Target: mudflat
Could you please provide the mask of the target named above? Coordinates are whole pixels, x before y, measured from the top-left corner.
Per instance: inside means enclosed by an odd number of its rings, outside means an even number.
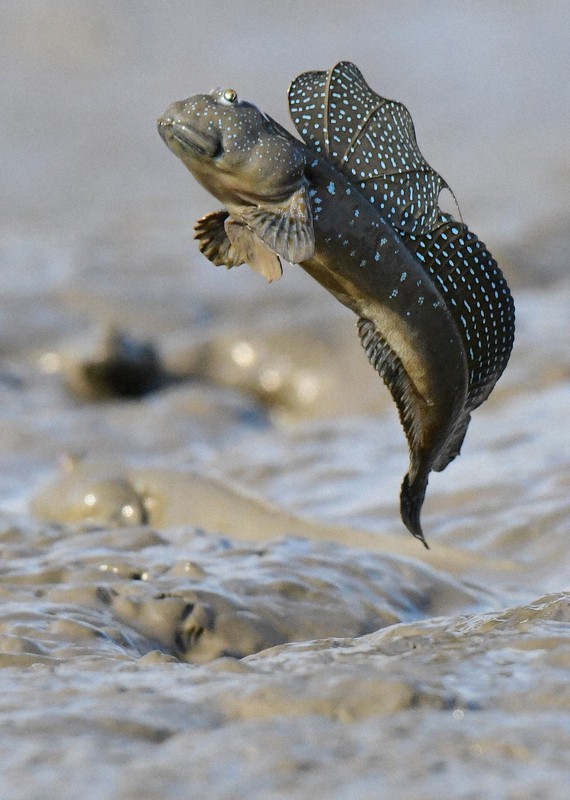
[[[0,337],[0,652],[2,792],[9,798],[348,797],[566,797],[569,774],[570,559],[568,555],[570,446],[566,432],[570,403],[568,237],[568,86],[559,79],[568,58],[564,38],[570,22],[566,3],[548,3],[548,11],[519,3],[356,4],[348,19],[345,5],[313,3],[155,4],[57,2],[4,3],[0,12],[1,116]],[[353,59],[383,94],[401,99],[411,111],[425,158],[452,184],[465,219],[495,254],[516,296],[518,328],[512,360],[488,402],[475,413],[462,454],[443,474],[432,476],[423,519],[432,549],[427,553],[402,527],[396,500],[408,457],[392,400],[362,354],[351,316],[297,268],[284,263],[284,277],[273,286],[247,269],[216,269],[198,253],[191,226],[212,204],[168,155],[156,134],[155,119],[170,99],[228,85],[285,123],[287,84],[304,69],[325,69],[341,58]]]

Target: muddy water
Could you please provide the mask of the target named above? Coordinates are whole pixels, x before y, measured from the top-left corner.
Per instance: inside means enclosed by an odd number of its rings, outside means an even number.
[[[561,79],[567,59],[568,10],[562,1],[540,9],[525,3],[357,3],[348,19],[344,4],[256,3],[7,2],[0,9],[2,177],[0,228],[0,597],[0,798],[367,798],[371,797],[566,798],[570,781],[570,561],[568,547],[570,501],[568,205],[568,84]],[[221,84],[231,86],[285,123],[287,81],[306,68],[326,68],[341,57],[355,60],[375,87],[411,107],[423,152],[455,189],[465,218],[496,253],[515,291],[519,326],[513,359],[492,397],[474,416],[462,457],[430,482],[424,517],[429,553],[409,536],[398,518],[397,495],[406,466],[406,446],[392,403],[362,355],[351,318],[294,266],[271,288],[245,267],[227,273],[201,259],[192,240],[192,221],[215,206],[168,153],[155,132],[154,119],[171,100]]]

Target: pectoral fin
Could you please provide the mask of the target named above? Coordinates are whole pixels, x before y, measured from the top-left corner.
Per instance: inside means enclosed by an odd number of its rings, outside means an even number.
[[[263,275],[269,283],[280,278],[283,271],[279,257],[254,233],[243,224],[230,218],[225,221],[225,230],[233,250],[255,271]]]
[[[231,218],[226,210],[209,213],[195,223],[195,237],[199,242],[199,249],[209,260],[217,266],[223,265],[229,268],[246,263],[255,271],[265,276],[269,282],[276,280],[282,275],[281,263],[278,256],[268,248],[260,238],[242,223]]]
[[[198,220],[195,226],[195,237],[198,241],[201,252],[216,265],[224,265],[229,268],[244,263],[265,276],[270,283],[283,275],[279,255],[292,263],[299,263],[308,259],[314,254],[315,242],[312,215],[306,185],[302,184],[288,199],[277,203],[266,203],[262,205],[232,206],[226,211],[213,212]]]
[[[225,223],[229,216],[227,211],[223,210],[210,213],[198,220],[194,226],[195,234],[194,238],[198,240],[200,251],[216,266],[225,266],[229,268],[245,263],[245,258],[233,247],[225,229]]]
[[[312,257],[314,253],[315,243],[312,215],[306,186],[303,185],[288,198],[280,203],[266,203],[260,205],[240,207],[237,215],[265,244],[268,248],[292,263],[299,263]]]

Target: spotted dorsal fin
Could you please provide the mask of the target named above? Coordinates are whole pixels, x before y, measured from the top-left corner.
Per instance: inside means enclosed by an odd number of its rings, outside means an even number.
[[[289,104],[292,120],[307,145],[339,167],[378,208],[383,217],[397,229],[417,235],[436,228],[443,219],[438,204],[439,192],[448,186],[444,180],[424,159],[418,147],[412,118],[404,105],[376,94],[367,84],[358,68],[350,62],[341,62],[327,72],[305,72],[293,81],[289,90]]]
[[[340,170],[351,179],[401,235],[407,247],[422,264],[439,291],[456,324],[463,341],[469,370],[469,393],[466,411],[471,411],[486,399],[507,364],[514,341],[514,304],[504,277],[488,250],[466,226],[441,211],[438,205],[438,196],[443,187],[452,190],[424,159],[417,145],[412,119],[406,108],[399,103],[383,98],[370,89],[357,67],[349,62],[341,62],[328,72],[306,72],[292,82],[289,92],[290,113],[296,126],[308,146],[337,165]]]
[[[447,220],[434,231],[417,236],[404,234],[403,238],[407,246],[421,263],[440,293],[455,323],[463,341],[469,373],[469,387],[466,407],[468,412],[474,410],[487,398],[507,365],[514,342],[515,320],[514,303],[504,276],[486,246],[463,223]]]

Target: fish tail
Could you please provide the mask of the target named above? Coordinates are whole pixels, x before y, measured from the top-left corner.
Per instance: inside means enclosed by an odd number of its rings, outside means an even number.
[[[409,473],[405,476],[401,487],[400,502],[400,511],[402,520],[412,535],[421,541],[428,550],[429,548],[423,533],[420,521],[420,515],[426,492],[428,481],[429,471],[417,474],[415,478],[411,479]]]

